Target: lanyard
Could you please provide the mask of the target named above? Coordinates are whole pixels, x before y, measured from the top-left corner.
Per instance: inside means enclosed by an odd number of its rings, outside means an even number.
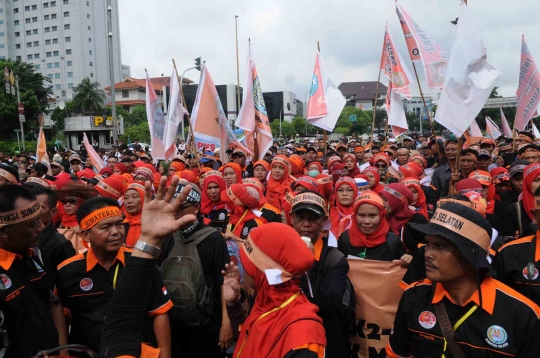
[[[466,314],[459,319],[453,327],[454,329],[454,331],[456,331],[462,323],[472,315],[472,313],[479,307],[476,305],[474,305]],[[441,357],[441,358],[445,358],[445,356],[444,351],[445,353],[447,346],[447,342],[445,337],[444,342],[444,344],[443,353]]]
[[[116,289],[117,278],[120,264],[120,262],[118,262],[116,266],[114,275],[113,280],[113,289]]]
[[[239,225],[241,224],[243,219],[246,215],[249,209],[246,209],[244,213],[240,219],[232,230],[232,232],[234,232],[238,226]]]

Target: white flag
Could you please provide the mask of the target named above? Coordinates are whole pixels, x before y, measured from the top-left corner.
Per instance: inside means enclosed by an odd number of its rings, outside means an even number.
[[[446,72],[440,100],[437,109],[435,120],[447,128],[459,137],[465,132],[482,108],[492,91],[500,76],[500,72],[487,62],[487,55],[486,50],[470,17],[468,6],[462,3],[456,36],[453,43],[450,57]]]
[[[502,134],[501,130],[498,127],[492,120],[490,117],[486,116],[485,118],[486,122],[486,132],[490,135],[492,139],[496,139],[503,135]]]
[[[171,91],[169,105],[169,111],[165,127],[164,142],[164,146],[165,150],[164,157],[165,160],[172,160],[176,154],[176,147],[174,143],[179,126],[183,120],[185,114],[189,114],[187,110],[183,106],[181,102],[181,91],[176,71],[173,70],[170,80],[171,85],[170,90]]]

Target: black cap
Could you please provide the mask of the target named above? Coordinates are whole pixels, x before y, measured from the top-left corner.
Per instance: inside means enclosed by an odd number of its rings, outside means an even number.
[[[491,265],[487,258],[488,252],[491,244],[492,228],[489,222],[480,214],[471,208],[457,203],[448,203],[440,206],[435,212],[430,222],[426,224],[408,223],[414,234],[425,240],[423,237],[427,234],[441,237],[455,244],[469,263],[476,268],[482,268],[491,271]]]
[[[187,202],[196,203],[201,203],[201,192],[199,188],[194,184],[192,184],[187,181],[183,179],[180,179],[175,192],[174,197],[175,198],[182,192],[187,185],[191,185],[191,190],[186,199]]]
[[[324,217],[326,214],[326,202],[318,193],[310,191],[305,191],[296,195],[293,200],[292,205],[291,214],[303,210],[307,210],[312,212],[316,214],[321,217]]]
[[[529,161],[519,160],[512,163],[509,168],[510,176],[510,178],[519,173],[523,173],[524,169],[531,163],[527,162]]]

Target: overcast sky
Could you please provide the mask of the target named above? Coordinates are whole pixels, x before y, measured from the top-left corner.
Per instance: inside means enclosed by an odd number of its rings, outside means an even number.
[[[174,57],[180,72],[192,66],[194,58],[202,56],[216,84],[236,84],[235,14],[239,16],[238,23],[240,77],[241,83],[245,75],[248,39],[250,37],[262,91],[293,91],[302,102],[311,82],[318,42],[326,64],[326,70],[338,86],[341,82],[376,81],[385,26],[388,21],[393,38],[405,62],[412,72],[412,66],[406,50],[405,40],[396,14],[393,0],[273,0],[269,1],[251,0],[119,0],[122,62],[131,66],[131,77],[144,78],[144,68],[153,77],[170,76]],[[488,53],[488,61],[502,72],[498,85],[500,94],[514,97],[517,86],[520,59],[521,35],[524,34],[530,50],[540,67],[540,0],[469,0],[471,14],[480,32]],[[420,27],[449,53],[456,27],[449,22],[459,15],[461,0],[400,0],[401,4]],[[199,72],[192,69],[185,76],[198,83]],[[422,85],[425,76],[417,65]],[[419,93],[416,84],[412,93]],[[423,92],[435,93],[432,89]]]

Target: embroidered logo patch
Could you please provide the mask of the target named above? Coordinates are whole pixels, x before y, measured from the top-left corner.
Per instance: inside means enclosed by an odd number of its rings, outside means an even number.
[[[0,278],[1,278],[4,285],[5,289],[9,289],[12,285],[12,282],[8,275],[2,274],[0,274]]]
[[[92,289],[93,285],[93,281],[89,278],[83,278],[80,282],[80,288],[84,291],[88,291]]]
[[[225,220],[226,214],[224,213],[220,213],[218,216],[218,220]]]
[[[500,326],[496,325],[493,325],[488,328],[486,342],[492,346],[496,348],[503,348],[508,346],[507,340],[508,338],[507,331],[506,333],[505,329]]]
[[[419,323],[422,327],[426,329],[430,329],[434,327],[436,323],[436,317],[432,312],[428,311],[423,311],[420,315],[418,319]]]
[[[244,236],[248,235],[249,231],[250,230],[246,227],[244,227],[242,231],[242,236]]]

